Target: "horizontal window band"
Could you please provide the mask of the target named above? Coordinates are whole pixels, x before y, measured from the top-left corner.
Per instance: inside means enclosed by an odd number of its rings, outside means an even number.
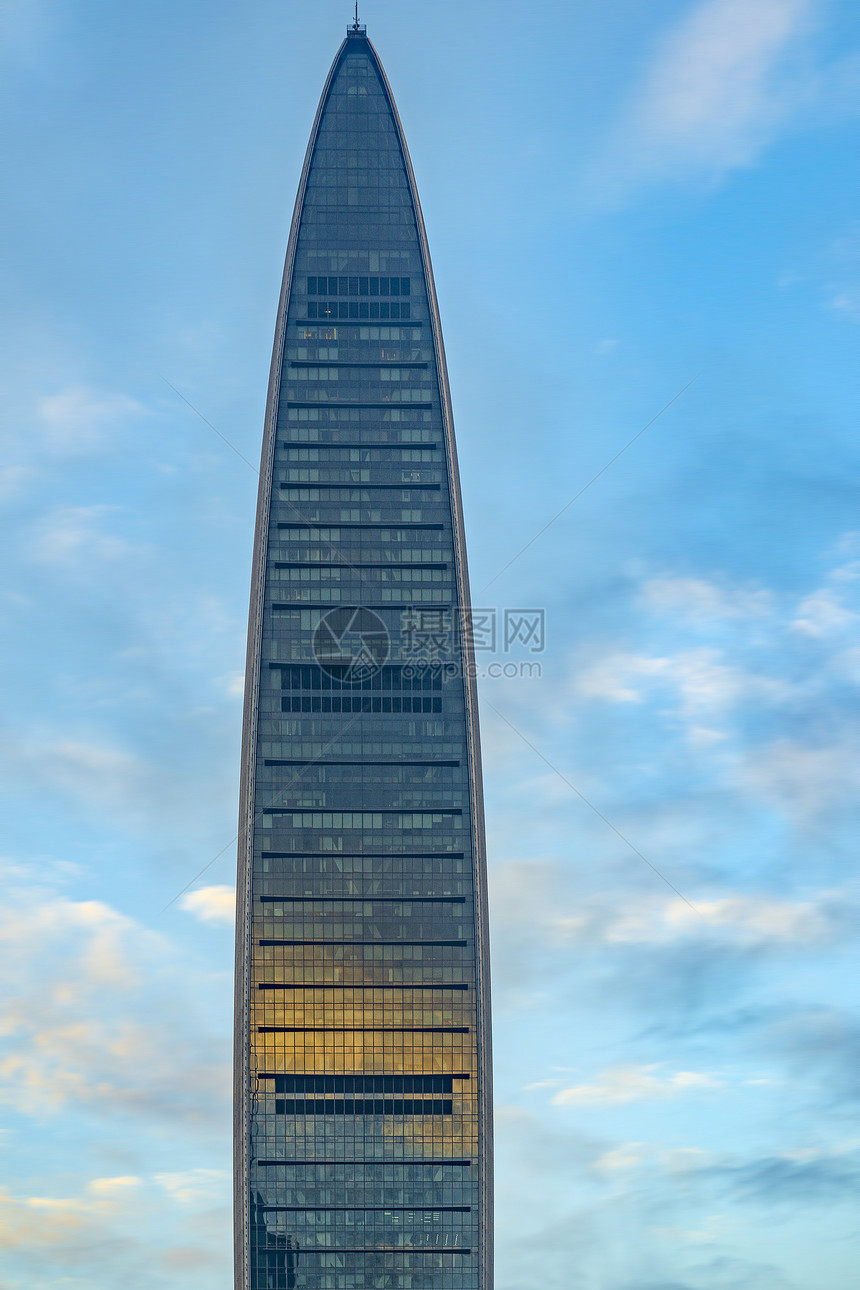
[[[356,320],[385,323],[411,319],[411,301],[389,300],[335,300],[308,301],[306,320],[310,322],[320,321],[333,323],[342,320]]]
[[[335,695],[323,694],[286,697],[281,699],[281,712],[292,714],[313,714],[330,715],[356,713],[360,714],[409,715],[425,715],[442,714],[442,697],[361,695]]]
[[[386,1246],[342,1248],[333,1248],[326,1246],[294,1248],[292,1252],[299,1258],[306,1259],[311,1256],[352,1254],[367,1255],[426,1255],[436,1257],[440,1256],[471,1255],[472,1251],[470,1247],[401,1246]],[[280,1247],[264,1246],[263,1250],[270,1255],[279,1248],[289,1253],[289,1249],[285,1245]],[[268,1211],[277,1207],[262,1207]]]
[[[411,301],[385,300],[374,300],[320,300],[307,302],[306,322],[336,323],[342,320],[362,321],[368,323],[398,323],[402,320],[411,321]]]
[[[466,896],[420,896],[416,897],[396,896],[358,896],[354,895],[338,896],[319,896],[263,895],[259,897],[260,903],[324,903],[339,902],[362,903],[427,903],[466,904]]]
[[[331,319],[325,318],[309,319],[303,318],[301,319],[293,319],[290,325],[306,328],[309,324],[329,328],[333,326],[340,327],[368,326],[368,319]],[[405,327],[420,328],[423,324],[423,320],[404,319],[396,320],[379,320],[373,319],[373,325],[380,321],[386,326],[393,321],[394,325]]]
[[[442,444],[431,441],[396,440],[384,442],[350,441],[308,440],[288,440],[279,441],[279,447],[286,450],[313,448],[322,448],[340,452],[358,448],[363,449],[416,449],[434,451],[440,451]]]
[[[467,1158],[448,1158],[402,1157],[394,1158],[388,1157],[383,1159],[294,1159],[271,1158],[252,1160],[251,1164],[260,1167],[290,1167],[350,1165],[351,1166],[402,1165],[432,1167],[471,1167],[472,1161]]]
[[[338,1116],[406,1115],[411,1116],[453,1116],[453,1102],[449,1099],[424,1099],[371,1098],[338,1100],[326,1099],[276,1099],[275,1104],[275,1115]]]
[[[394,532],[403,530],[444,531],[446,526],[440,523],[435,524],[429,523],[407,522],[395,524],[389,523],[380,523],[366,524],[358,522],[323,521],[311,523],[307,521],[281,522],[276,525],[278,530],[336,528],[356,529],[365,530],[372,535],[381,531]]]
[[[257,1032],[263,1034],[286,1033],[294,1034],[311,1033],[376,1033],[399,1034],[428,1033],[433,1034],[470,1034],[470,1027],[415,1026],[417,1027],[353,1026],[287,1026],[263,1025],[256,1028]]]
[[[421,570],[446,570],[451,566],[447,563],[404,563],[395,561],[367,563],[365,562],[347,563],[299,562],[274,562],[273,567],[279,569],[316,569],[320,570],[335,569],[341,570],[368,569],[377,569],[381,570],[394,569]]]
[[[441,766],[449,768],[457,768],[462,764],[458,759],[411,760],[384,761],[375,759],[358,760],[284,759],[265,758],[262,763],[266,766],[299,766],[303,767],[318,766],[339,766],[376,767],[399,766],[420,767]],[[269,664],[273,667],[280,665]]]
[[[463,816],[463,808],[420,808],[412,810],[401,808],[381,808],[377,810],[360,810],[337,809],[331,810],[281,806],[261,806],[256,809],[267,815],[297,815],[381,815],[385,816],[422,815],[442,816],[446,818],[459,817]],[[308,823],[298,827],[324,827]]]
[[[342,1091],[383,1093],[404,1092],[452,1092],[452,1080],[471,1080],[470,1073],[361,1074],[357,1073],[342,1075],[303,1073],[261,1072],[255,1077],[259,1080],[276,1080],[276,1092],[322,1092],[328,1095],[334,1095]]]
[[[405,854],[400,851],[383,851],[382,855],[373,851],[319,851],[314,855],[308,855],[307,851],[267,851],[263,855],[259,855],[258,859],[277,860],[315,860],[327,859],[350,860],[461,860],[465,857],[463,851],[421,851]]]
[[[307,293],[311,296],[407,296],[411,294],[411,278],[407,276],[380,274],[373,273],[319,274],[307,275]]]
[[[262,939],[257,943],[262,947],[339,946],[343,947],[360,946],[416,946],[461,948],[468,945],[467,940],[423,940],[419,941],[397,940],[346,940],[342,939],[318,940],[271,939]]]
[[[302,486],[311,487],[322,490],[339,489],[354,487],[359,487],[364,490],[376,490],[441,491],[441,485],[439,484],[405,481],[398,483],[370,483],[352,484],[350,480],[336,483],[318,482],[306,485],[301,485],[295,482],[280,481],[278,485],[280,489],[294,488]],[[326,527],[337,527],[336,523],[333,522]]]
[[[366,1213],[409,1212],[423,1213],[428,1212],[471,1213],[471,1206],[449,1206],[441,1205],[353,1206],[325,1205],[309,1206],[263,1205],[262,1209],[267,1212],[313,1213],[346,1212]]]
[[[462,983],[448,984],[398,984],[386,983],[378,985],[370,984],[328,983],[259,983],[257,989],[266,991],[287,990],[445,990],[467,991],[473,987]]]
[[[430,410],[434,407],[432,402],[413,402],[393,404],[389,402],[376,403],[358,402],[352,402],[344,400],[335,400],[323,401],[319,400],[302,402],[292,399],[285,399],[281,401],[285,407],[304,409],[318,409],[327,410],[331,408],[342,409],[348,409],[391,410],[394,406],[398,411],[405,410]]]
[[[363,604],[361,608],[381,611],[401,609],[417,609],[423,611],[427,610],[431,612],[452,610],[457,607],[450,603],[432,603],[408,600],[408,601],[391,601],[384,604]],[[282,611],[327,610],[348,607],[348,602],[272,601],[267,607],[273,611]]]
[[[359,853],[323,852],[309,856],[307,851],[273,851],[266,850],[265,859],[277,858],[292,859],[302,858],[317,861],[322,858],[388,860],[392,859],[421,861],[429,859],[465,859],[465,853],[459,852],[422,852],[400,853],[391,852],[381,853],[364,852]]]
[[[358,1074],[340,1075],[304,1073],[262,1072],[257,1075],[257,1080],[276,1080],[275,1092],[320,1092],[331,1095],[341,1092],[366,1092],[383,1093],[406,1092],[452,1092],[452,1080],[468,1080],[472,1077],[467,1073],[431,1074]]]
[[[426,369],[431,365],[426,361],[403,361],[394,359],[390,360],[375,361],[326,360],[318,359],[316,360],[289,360],[288,366],[298,368],[307,368],[323,366],[341,368],[382,369],[399,368]]]
[[[355,679],[351,672],[351,663],[333,660],[327,663],[325,669],[309,660],[304,663],[271,659],[268,663],[268,669],[282,672],[282,688],[288,688],[286,682],[293,681],[300,688],[320,691],[343,687],[345,682],[352,690],[356,688]],[[422,667],[412,662],[380,664],[369,680],[376,681],[380,690],[399,691],[404,688],[411,689],[416,681],[421,681],[426,689],[428,684],[441,685],[441,663],[435,669],[428,660]],[[347,606],[351,610],[357,607]]]

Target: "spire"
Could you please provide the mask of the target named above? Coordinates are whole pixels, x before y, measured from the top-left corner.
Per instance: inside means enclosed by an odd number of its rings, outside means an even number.
[[[347,36],[357,36],[366,34],[366,27],[359,25],[359,11],[358,0],[355,0],[355,14],[353,24],[347,27]]]

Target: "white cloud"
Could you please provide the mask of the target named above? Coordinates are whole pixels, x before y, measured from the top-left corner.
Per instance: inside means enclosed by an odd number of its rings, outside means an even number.
[[[64,456],[83,455],[101,449],[118,426],[143,412],[142,405],[123,395],[99,394],[84,386],[74,385],[38,400],[37,413],[46,446],[53,453]]]
[[[810,746],[788,738],[777,740],[766,746],[753,749],[735,763],[732,774],[736,787],[743,793],[783,812],[800,823],[809,823],[819,819],[832,821],[832,811],[839,809],[849,809],[856,804],[860,783],[860,749],[853,740],[820,747]]]
[[[191,1170],[156,1174],[155,1180],[177,1203],[189,1205],[197,1205],[209,1203],[219,1203],[230,1204],[232,1176],[225,1170],[198,1168]]]
[[[100,901],[74,901],[42,888],[16,886],[14,873],[4,875],[4,896],[0,911],[0,974],[5,983],[0,1012],[0,1100],[31,1116],[44,1117],[70,1106],[101,1116],[124,1114],[175,1123],[202,1124],[223,1113],[229,1098],[229,1039],[208,1034],[195,1003],[195,974],[177,959],[167,940]]]
[[[628,1142],[606,1152],[595,1160],[593,1168],[611,1173],[638,1168],[647,1157],[646,1144],[641,1142]]]
[[[770,591],[760,588],[723,585],[707,580],[688,577],[661,577],[648,580],[642,587],[642,600],[645,607],[656,613],[672,612],[706,624],[712,620],[758,618],[772,610],[774,598]]]
[[[620,1144],[599,1156],[593,1163],[593,1168],[608,1173],[625,1172],[643,1167],[666,1169],[673,1173],[682,1174],[701,1167],[707,1162],[706,1153],[699,1148],[687,1147],[662,1147],[656,1144],[635,1141]]]
[[[688,937],[701,938],[703,934],[716,933],[736,943],[751,945],[779,942],[798,944],[829,941],[837,932],[841,923],[826,899],[817,904],[811,901],[797,902],[742,896],[729,896],[714,900],[696,899],[694,908],[678,898],[671,898],[658,905],[643,908],[642,903],[630,907],[604,928],[606,942],[661,943]]]
[[[855,904],[846,892],[824,891],[803,900],[789,900],[761,894],[730,892],[707,896],[692,893],[693,908],[676,895],[651,895],[623,902],[603,896],[584,895],[577,891],[570,871],[559,865],[535,862],[509,862],[492,870],[493,923],[507,955],[539,944],[544,953],[576,946],[649,945],[656,946],[689,943],[762,950],[800,949],[832,944],[850,934]]]
[[[811,75],[792,56],[802,51],[802,42],[820,5],[818,0],[706,0],[694,6],[661,42],[610,148],[602,183],[620,189],[645,180],[697,174],[719,175],[735,167],[750,165],[786,120],[812,94]]]
[[[132,551],[129,544],[122,538],[104,531],[104,520],[117,509],[103,504],[94,506],[61,508],[43,517],[31,546],[31,555],[37,561],[54,565],[87,567],[123,559]]]
[[[150,1180],[129,1176],[95,1179],[63,1195],[16,1195],[0,1190],[0,1255],[3,1261],[2,1290],[34,1285],[108,1287],[123,1285],[144,1288],[180,1284],[198,1287],[220,1285],[224,1266],[229,1266],[230,1226],[226,1171],[190,1170],[187,1178],[199,1178],[201,1184],[192,1197],[165,1187],[164,1181],[181,1175],[162,1175]]]
[[[191,891],[180,900],[180,907],[204,922],[220,924],[232,924],[235,919],[235,911],[236,897],[235,888],[224,885],[214,885]]]
[[[20,464],[11,464],[0,467],[0,501],[17,494],[33,477],[34,473],[31,467]]]
[[[645,1100],[666,1100],[690,1093],[714,1091],[722,1087],[722,1082],[711,1075],[699,1072],[681,1071],[661,1077],[659,1065],[616,1067],[603,1073],[596,1082],[560,1090],[552,1099],[553,1104],[560,1106],[587,1105],[616,1105]]]
[[[582,671],[574,680],[576,692],[585,697],[619,703],[640,703],[654,690],[668,691],[668,701],[678,703],[677,713],[700,726],[703,715],[713,719],[722,718],[742,700],[753,698],[773,700],[786,694],[786,686],[771,677],[757,675],[725,661],[723,651],[710,647],[702,647],[659,656],[648,656],[625,652],[613,653]]]
[[[118,816],[135,825],[150,828],[154,813],[162,820],[167,812],[172,815],[181,808],[181,788],[164,769],[116,745],[66,737],[20,738],[8,733],[0,741],[0,767],[7,780],[25,780],[29,785],[42,784],[49,791],[66,793],[85,807]]]
[[[805,598],[801,603],[792,626],[796,631],[815,638],[824,638],[855,627],[860,620],[860,616],[846,607],[839,596],[831,589],[822,589]]]

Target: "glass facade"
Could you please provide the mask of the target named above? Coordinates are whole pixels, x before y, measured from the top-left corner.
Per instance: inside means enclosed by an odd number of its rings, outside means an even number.
[[[307,154],[288,249],[272,367],[258,509],[247,668],[238,889],[236,1048],[236,1290],[371,1290],[491,1290],[491,1105],[485,866],[476,707],[468,628],[468,582],[444,354],[423,223],[405,143],[386,78],[363,28],[350,29],[326,83]]]

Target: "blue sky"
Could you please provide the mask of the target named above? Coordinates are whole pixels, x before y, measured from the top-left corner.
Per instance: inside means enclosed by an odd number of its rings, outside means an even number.
[[[618,0],[612,5],[366,1],[361,12],[391,78],[411,148],[431,240],[454,394],[474,597],[478,606],[546,609],[547,648],[483,661],[540,663],[541,675],[482,681],[495,992],[499,1290],[849,1290],[858,1258],[857,787],[860,582],[856,352],[860,314],[860,226],[855,198],[860,12],[844,0]],[[0,1290],[226,1290],[229,1286],[231,912],[243,661],[256,476],[169,387],[173,385],[250,460],[257,459],[280,273],[298,174],[319,93],[350,6],[263,2],[135,6],[8,0],[0,49],[7,151],[0,389],[3,397],[3,803]],[[498,579],[510,559],[692,380],[672,406]]]

